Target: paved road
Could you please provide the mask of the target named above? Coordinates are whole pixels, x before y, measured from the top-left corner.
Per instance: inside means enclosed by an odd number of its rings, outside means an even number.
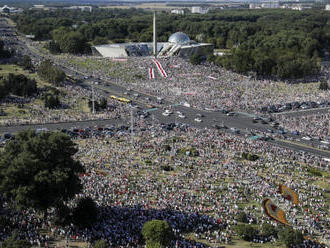
[[[268,124],[253,123],[250,115],[243,113],[236,114],[236,116],[228,116],[219,112],[214,112],[204,111],[186,107],[165,101],[161,107],[166,108],[171,107],[174,113],[168,117],[162,116],[163,109],[159,108],[152,112],[153,117],[159,122],[163,123],[178,122],[186,123],[197,128],[210,128],[214,126],[214,124],[223,125],[236,128],[240,130],[242,134],[247,134],[251,131],[264,134],[270,130],[277,131]],[[58,65],[60,67],[68,74],[80,79],[81,79],[87,76],[90,78],[82,83],[82,87],[90,87],[92,82],[97,81],[100,83],[93,86],[102,90],[104,95],[107,96],[114,94],[130,98],[142,108],[146,108],[147,104],[156,104],[157,97],[135,91],[130,91],[130,97],[123,94],[129,90],[123,87],[101,79],[91,77],[73,69]],[[86,128],[87,127],[129,124],[129,120],[115,120],[105,120],[81,121],[51,124],[37,125],[31,125],[4,127],[0,127],[0,132],[16,132],[23,129],[31,128],[35,129],[38,128],[45,127],[51,130],[76,127]],[[312,143],[293,144],[278,140],[270,141],[274,144],[291,149],[304,151],[330,158],[330,152],[308,147],[306,147]],[[24,54],[26,54],[37,60],[44,59],[41,55],[37,53],[21,40],[16,40],[16,48]],[[197,117],[197,114],[203,114],[202,121],[199,123],[193,120]],[[185,119],[181,119],[177,116],[176,111],[182,112],[186,117]],[[140,97],[134,97],[134,94],[138,94]],[[293,134],[287,136],[294,138]],[[315,111],[320,111],[320,109],[315,109]],[[149,97],[149,101],[145,99]],[[149,116],[149,122],[151,119]]]

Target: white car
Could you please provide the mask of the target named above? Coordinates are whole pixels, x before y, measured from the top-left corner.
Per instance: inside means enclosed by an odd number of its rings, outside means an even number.
[[[173,112],[171,110],[165,109],[165,113],[172,114]]]
[[[165,112],[162,113],[163,116],[169,116],[170,114],[170,113],[165,111]]]
[[[187,117],[183,114],[181,113],[177,115],[179,116],[178,117],[183,119]]]
[[[311,137],[305,136],[300,139],[304,140],[309,141],[311,140]]]
[[[199,118],[195,118],[194,121],[198,122],[202,122],[203,121]]]
[[[323,140],[319,142],[323,143],[321,144],[329,145],[330,144],[329,141]]]

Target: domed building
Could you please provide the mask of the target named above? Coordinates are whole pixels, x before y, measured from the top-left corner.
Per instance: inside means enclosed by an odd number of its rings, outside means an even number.
[[[167,42],[157,42],[157,34],[155,22],[155,14],[154,17],[154,42],[136,43],[128,43],[110,44],[94,46],[92,48],[94,54],[100,55],[104,57],[110,57],[114,58],[134,56],[153,56],[151,55],[162,57],[175,56],[187,58],[195,54],[205,55],[209,54],[213,54],[213,50],[214,48],[213,44],[207,43],[198,43],[190,39],[188,35],[182,32],[177,32],[170,35]]]
[[[190,39],[188,35],[182,32],[177,32],[173,34],[169,37],[168,41],[169,43],[173,43],[182,45],[186,45],[190,43],[191,40]]]

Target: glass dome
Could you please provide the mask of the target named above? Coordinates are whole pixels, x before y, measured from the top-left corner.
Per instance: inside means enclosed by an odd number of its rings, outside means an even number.
[[[190,42],[190,39],[188,35],[182,32],[177,32],[173,34],[169,37],[168,42],[179,44],[181,45],[186,44]]]

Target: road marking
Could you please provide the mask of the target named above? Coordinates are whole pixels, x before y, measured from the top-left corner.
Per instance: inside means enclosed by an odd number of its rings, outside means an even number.
[[[306,144],[293,141],[280,139],[275,139],[275,140],[290,144],[292,144],[298,146],[304,147],[310,149],[319,151],[324,152],[330,155],[330,152],[326,150],[320,149],[319,148],[307,145]]]

